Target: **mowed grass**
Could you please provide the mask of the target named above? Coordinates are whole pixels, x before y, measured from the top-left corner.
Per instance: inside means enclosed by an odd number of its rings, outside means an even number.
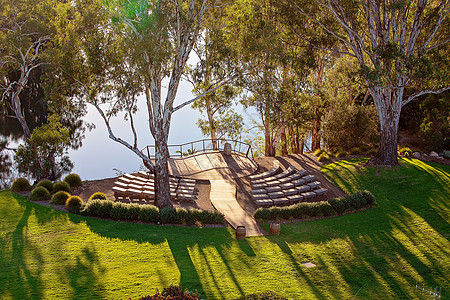
[[[199,291],[206,299],[234,299],[243,295],[265,290],[271,290],[292,299],[430,299],[428,295],[415,288],[416,283],[430,290],[439,285],[442,289],[442,299],[449,298],[450,258],[449,227],[450,179],[450,167],[416,160],[403,159],[399,168],[381,169],[361,167],[362,160],[340,161],[323,167],[323,171],[330,180],[348,193],[363,189],[369,189],[377,199],[378,207],[362,212],[328,219],[282,225],[282,234],[278,236],[254,237],[241,241],[235,240],[233,230],[225,228],[197,228],[151,225],[108,221],[62,213],[30,202],[8,191],[0,192],[0,299],[127,299],[150,294],[171,284],[180,284],[185,288]],[[318,266],[308,269],[300,264],[310,261]]]

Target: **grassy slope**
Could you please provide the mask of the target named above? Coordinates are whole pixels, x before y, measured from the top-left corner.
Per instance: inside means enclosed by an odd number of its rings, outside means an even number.
[[[0,192],[0,299],[66,299],[124,298],[148,294],[172,283],[180,283],[186,288],[197,289],[209,299],[231,299],[241,295],[263,290],[272,290],[294,299],[328,298],[347,299],[357,295],[357,299],[427,298],[414,288],[417,281],[429,288],[440,285],[443,289],[443,299],[448,298],[450,285],[449,238],[450,167],[414,160],[401,160],[402,166],[392,170],[386,169],[360,168],[357,161],[340,161],[322,168],[327,177],[348,193],[363,188],[370,190],[377,198],[379,206],[367,211],[341,217],[282,226],[282,235],[278,237],[256,237],[236,242],[232,230],[220,228],[192,228],[122,223],[64,214],[29,202],[7,191]],[[300,264],[307,261],[313,261],[318,267],[307,269]]]

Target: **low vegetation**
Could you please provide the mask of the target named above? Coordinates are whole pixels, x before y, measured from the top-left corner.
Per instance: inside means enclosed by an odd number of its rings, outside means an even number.
[[[107,195],[101,192],[96,192],[94,193],[89,197],[89,201],[92,200],[108,200],[107,196],[105,196]]]
[[[69,212],[75,213],[79,213],[82,208],[83,204],[83,202],[81,198],[77,196],[71,196],[66,200],[65,207]]]
[[[36,186],[41,186],[45,188],[51,193],[53,189],[53,185],[52,181],[51,181],[47,179],[44,179],[40,181]]]
[[[48,200],[51,198],[51,194],[50,193],[46,188],[42,186],[38,186],[32,190],[29,196],[29,199],[35,201],[43,201]]]
[[[281,236],[248,237],[244,240],[236,241],[234,229],[221,227],[217,228],[149,225],[136,222],[120,222],[61,212],[29,201],[9,191],[0,191],[0,209],[2,216],[0,229],[0,299],[138,299],[174,284],[193,292],[198,291],[201,299],[240,299],[267,289],[287,299],[429,299],[430,295],[415,288],[416,284],[429,289],[442,287],[441,299],[449,299],[450,273],[448,252],[450,248],[448,196],[450,192],[450,166],[401,157],[400,166],[393,168],[378,168],[362,166],[366,159],[341,160],[321,167],[325,176],[349,195],[367,188],[376,199],[377,206],[364,211],[331,218],[281,225]],[[317,267],[305,268],[303,264],[311,261]],[[269,225],[263,225],[263,229],[269,230]]]
[[[260,208],[254,213],[254,217],[261,222],[272,220],[281,220],[304,219],[332,216],[371,207],[375,204],[375,199],[369,191],[361,191],[351,195],[347,195],[342,197],[330,199],[328,201],[312,202],[302,202],[294,205],[283,207]]]
[[[53,187],[53,191],[51,192],[55,193],[59,191],[64,191],[70,193],[71,193],[71,188],[69,184],[67,182],[63,181],[59,181],[59,182],[54,183]]]
[[[12,186],[11,185],[11,190],[15,192],[19,192],[30,191],[32,188],[28,180],[24,178],[16,178],[18,179],[14,180]]]
[[[65,204],[67,200],[71,195],[68,193],[64,191],[59,191],[54,194],[53,195],[50,201],[51,204],[60,205],[65,205]]]
[[[79,175],[74,173],[67,175],[63,180],[69,184],[71,188],[78,187],[82,185],[82,181]]]

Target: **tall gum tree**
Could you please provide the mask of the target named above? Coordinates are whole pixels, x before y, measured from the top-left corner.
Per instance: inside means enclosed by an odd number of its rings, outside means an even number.
[[[162,207],[172,207],[169,186],[169,176],[168,163],[169,153],[167,145],[172,114],[221,86],[224,82],[219,82],[214,86],[193,98],[175,107],[174,103],[181,78],[185,71],[186,63],[202,29],[205,11],[215,5],[215,1],[205,0],[192,0],[188,1],[170,0],[137,0],[123,1],[107,1],[105,7],[109,14],[110,20],[105,24],[96,27],[97,31],[101,36],[108,35],[120,36],[117,40],[125,45],[120,71],[116,66],[109,64],[107,72],[98,67],[92,69],[100,81],[104,82],[110,88],[103,87],[91,80],[86,75],[87,81],[79,80],[81,84],[85,86],[85,95],[97,109],[106,124],[110,138],[126,147],[140,157],[144,163],[155,175],[155,205]],[[141,152],[138,147],[136,131],[132,116],[136,111],[135,100],[140,88],[131,93],[127,93],[122,84],[118,82],[115,70],[124,78],[125,86],[129,83],[126,74],[140,77],[135,81],[142,83],[141,89],[145,93],[149,130],[155,141],[155,159],[151,159]],[[111,117],[117,114],[117,111],[126,111],[133,132],[134,142],[129,142],[115,135],[110,124]],[[116,101],[116,106],[106,112],[101,106],[111,94],[125,101]],[[104,47],[97,58],[101,67],[105,62],[105,58],[112,57],[110,53],[102,59]],[[167,86],[164,96],[163,89],[163,82]]]
[[[397,135],[399,119],[402,107],[417,97],[426,94],[438,94],[450,89],[448,81],[448,68],[443,68],[443,64],[448,66],[449,25],[448,16],[450,8],[449,1],[421,0],[414,1],[376,0],[349,1],[345,0],[317,0],[313,1],[291,0],[274,1],[272,3],[283,8],[280,13],[291,24],[295,24],[292,28],[299,29],[302,21],[313,25],[305,30],[297,30],[295,34],[299,41],[321,50],[327,50],[349,55],[357,59],[361,67],[361,73],[365,80],[378,112],[380,125],[380,147],[374,162],[380,165],[397,165]],[[322,34],[333,40],[334,46],[327,47],[317,43],[317,39],[308,34],[308,29]]]

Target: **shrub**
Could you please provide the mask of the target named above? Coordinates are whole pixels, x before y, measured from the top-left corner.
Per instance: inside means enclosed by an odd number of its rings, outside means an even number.
[[[403,147],[401,148],[400,148],[398,152],[402,155],[407,157],[412,155],[413,152],[412,151],[409,147]]]
[[[64,181],[60,181],[55,183],[54,183],[53,187],[53,191],[51,192],[55,193],[59,191],[65,191],[69,193],[71,193],[71,189],[68,183]]]
[[[107,200],[94,199],[89,201],[88,201],[81,212],[81,214],[91,216],[95,216],[103,218],[109,218],[111,217],[111,213],[112,207],[114,202]]]
[[[65,207],[69,212],[74,213],[78,213],[81,211],[83,204],[83,202],[81,198],[77,196],[71,196],[66,200]]]
[[[44,179],[40,181],[36,186],[41,186],[45,188],[51,193],[53,189],[53,185],[52,181],[51,181],[47,179]]]
[[[379,125],[377,111],[373,105],[364,106],[351,104],[349,105],[339,105],[327,111],[323,117],[322,128],[322,135],[328,148],[339,147],[347,151],[362,144],[369,144],[375,142],[378,137],[378,129]]]
[[[448,159],[450,159],[450,152],[449,150],[445,150],[441,152],[440,155]]]
[[[111,218],[115,219],[116,220],[138,220],[139,213],[140,207],[138,204],[128,204],[120,202],[113,202],[112,205],[110,213]]]
[[[270,291],[262,291],[264,292],[259,292],[252,294],[246,295],[235,300],[288,300],[288,299],[279,295],[274,292]]]
[[[368,150],[367,154],[371,156],[375,156],[377,154],[377,150],[375,149],[372,149]]]
[[[79,175],[74,173],[68,175],[64,178],[64,182],[67,182],[72,188],[74,187],[78,187],[82,185],[82,181]]]
[[[11,190],[15,192],[19,192],[30,191],[32,188],[30,184],[27,179],[23,178],[17,178],[13,183],[11,187]]]
[[[347,152],[343,150],[339,150],[336,154],[336,157],[341,158],[347,156]]]
[[[180,224],[183,222],[182,221],[177,213],[176,209],[172,208],[164,208],[160,210],[160,214],[161,222],[164,224]]]
[[[159,210],[156,206],[152,205],[141,205],[139,213],[139,218],[142,222],[149,223],[157,223],[159,220]]]
[[[178,299],[183,300],[200,300],[200,296],[197,291],[196,293],[185,290],[183,291],[181,287],[172,285],[167,288],[163,289],[162,293],[156,292],[156,294],[143,297],[139,298],[139,300],[174,300]]]
[[[259,208],[255,211],[254,216],[254,218],[257,220],[266,221],[271,219],[271,213],[269,209],[267,208]]]
[[[108,200],[107,196],[104,193],[100,192],[95,192],[94,195],[93,193],[89,199],[89,201],[92,200]]]
[[[70,196],[70,194],[64,191],[60,191],[56,193],[52,196],[52,197],[50,201],[51,204],[61,205],[65,205],[65,204],[67,200]]]
[[[321,162],[330,160],[330,156],[326,153],[325,152],[319,155],[321,156],[318,157],[318,161]]]
[[[323,150],[321,149],[317,149],[313,154],[315,155],[313,156],[318,156],[322,154],[323,152]]]
[[[358,155],[363,153],[362,149],[358,147],[355,147],[351,149],[350,148],[349,153],[352,155]]]
[[[45,187],[39,186],[32,190],[30,194],[29,199],[35,201],[41,201],[48,200],[51,198],[51,194],[50,193]]]
[[[367,205],[371,206],[375,205],[375,197],[369,192],[371,191],[364,190],[359,192],[357,193],[359,193],[365,198]]]

